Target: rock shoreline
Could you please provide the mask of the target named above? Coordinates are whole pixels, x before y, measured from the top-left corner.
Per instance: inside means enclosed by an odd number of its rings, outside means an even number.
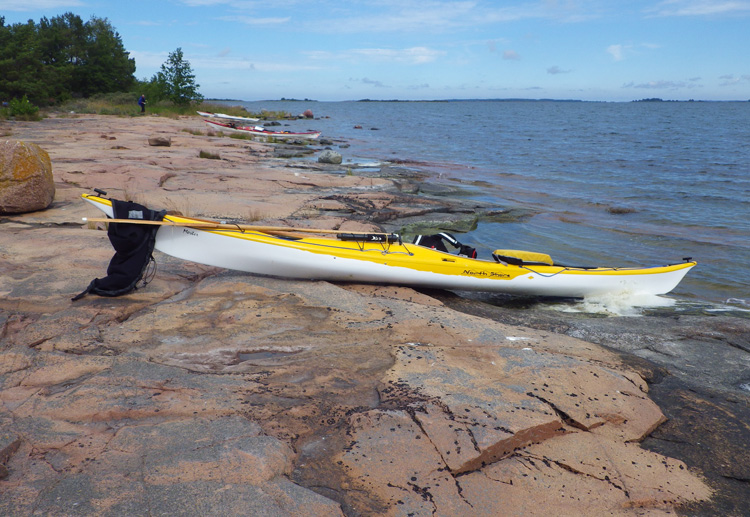
[[[51,155],[56,198],[49,210],[0,219],[0,310],[0,465],[0,512],[7,515],[45,514],[138,515],[180,514],[351,515],[519,515],[566,514],[663,515],[679,510],[704,513],[741,507],[736,495],[707,474],[707,463],[670,444],[670,437],[685,430],[668,427],[685,398],[659,409],[646,381],[659,370],[650,363],[629,361],[613,350],[540,325],[533,310],[527,321],[501,321],[518,315],[482,314],[477,305],[467,309],[450,296],[404,288],[289,280],[254,276],[181,261],[159,254],[156,278],[145,288],[120,298],[69,300],[105,270],[112,252],[104,232],[86,229],[80,218],[94,215],[79,196],[96,187],[149,205],[204,217],[358,231],[410,227],[415,233],[450,218],[462,230],[481,217],[518,216],[437,191],[416,171],[393,164],[380,172],[277,158],[271,145],[202,134],[199,118],[79,116],[48,118],[38,123],[5,123],[11,138],[37,143]],[[747,485],[747,464],[717,473]],[[170,147],[149,147],[148,138],[169,137]],[[690,386],[670,389],[670,393],[691,396]],[[735,392],[738,407],[747,408],[747,396]],[[718,411],[730,403],[726,397],[713,405]],[[716,440],[721,453],[734,450]]]

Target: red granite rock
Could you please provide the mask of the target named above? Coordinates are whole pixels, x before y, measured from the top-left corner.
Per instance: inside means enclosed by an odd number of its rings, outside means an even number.
[[[30,212],[46,209],[55,198],[55,189],[50,158],[46,151],[36,144],[17,140],[5,140],[0,143],[0,214],[10,214]]]

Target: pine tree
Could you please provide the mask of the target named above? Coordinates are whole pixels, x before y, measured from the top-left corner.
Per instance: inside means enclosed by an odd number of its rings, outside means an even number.
[[[85,30],[84,51],[77,57],[81,62],[82,66],[75,67],[73,78],[73,91],[86,97],[97,93],[127,91],[134,85],[135,60],[129,57],[129,53],[124,48],[120,35],[116,32],[107,19],[93,17],[84,26]]]
[[[26,95],[29,101],[38,105],[54,104],[72,97],[86,97],[97,94],[130,90],[134,83],[135,62],[125,50],[121,39],[108,20],[95,17],[84,23],[78,15],[66,13],[49,19],[43,16],[38,25],[31,20],[24,24],[5,25],[5,18],[0,16],[0,91],[0,100],[5,101]]]
[[[170,53],[166,62],[162,64],[160,72],[157,75],[157,82],[163,86],[167,98],[177,105],[186,105],[193,101],[199,101],[204,98],[198,91],[199,85],[195,83],[195,76],[188,61],[184,59],[182,49],[178,47],[175,51]]]

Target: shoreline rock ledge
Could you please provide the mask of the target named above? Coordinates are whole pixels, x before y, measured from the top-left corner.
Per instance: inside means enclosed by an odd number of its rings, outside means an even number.
[[[604,349],[574,339],[511,327],[455,312],[411,289],[291,281],[207,270],[189,273],[192,266],[169,261],[148,290],[118,299],[93,299],[71,305],[58,299],[68,286],[62,282],[53,308],[49,301],[5,321],[4,351],[0,359],[2,430],[17,449],[9,455],[0,512],[8,515],[55,512],[112,515],[215,513],[263,513],[283,515],[542,515],[554,511],[570,514],[658,515],[709,497],[711,490],[680,461],[641,449],[638,442],[665,419],[647,395],[647,384]]]
[[[282,516],[429,515],[666,515],[712,496],[702,477],[679,460],[643,449],[639,442],[664,421],[664,414],[649,397],[647,382],[614,351],[572,337],[508,324],[451,309],[434,296],[408,288],[270,278],[217,269],[155,253],[159,271],[148,286],[118,298],[70,299],[104,271],[113,253],[105,232],[86,229],[80,218],[93,215],[79,195],[97,186],[120,198],[126,192],[139,194],[144,205],[175,207],[205,217],[227,216],[285,223],[302,221],[359,230],[363,224],[331,213],[332,194],[356,196],[363,206],[387,207],[397,189],[392,180],[281,166],[265,145],[185,132],[203,126],[197,116],[177,119],[82,116],[12,124],[14,136],[39,139],[55,163],[56,200],[46,211],[0,218],[0,464],[0,515],[277,515]],[[150,147],[143,134],[170,135],[171,147]],[[200,159],[198,148],[222,155],[222,160]],[[117,147],[100,134],[117,134]]]

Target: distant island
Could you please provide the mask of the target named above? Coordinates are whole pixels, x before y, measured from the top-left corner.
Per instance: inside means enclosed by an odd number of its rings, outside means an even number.
[[[537,99],[515,98],[495,98],[483,99],[446,99],[424,100],[412,100],[390,99],[361,99],[355,102],[588,102],[583,100],[573,99]],[[600,101],[590,101],[593,102],[602,102]]]
[[[693,99],[690,99],[686,101],[672,100],[668,100],[666,101],[660,98],[647,98],[645,99],[635,100],[631,102],[697,102]],[[705,102],[703,101],[697,101],[700,102]]]

